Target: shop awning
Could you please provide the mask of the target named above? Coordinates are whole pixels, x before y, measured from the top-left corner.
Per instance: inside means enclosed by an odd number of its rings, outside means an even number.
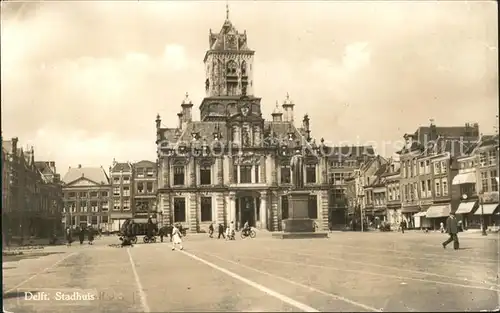
[[[472,173],[463,173],[456,175],[453,179],[452,184],[454,185],[458,185],[468,183],[475,183],[476,181],[476,177],[474,172],[470,172]]]
[[[404,213],[415,213],[420,212],[420,207],[418,206],[409,206],[405,207],[402,207],[401,212]]]
[[[484,213],[484,215],[492,215],[497,208],[499,204],[497,203],[491,203],[489,204],[484,204],[482,205],[480,204],[474,215],[482,215],[483,211]]]
[[[415,217],[425,217],[427,213],[428,212],[419,212],[413,215]]]
[[[470,213],[473,209],[475,204],[476,204],[476,201],[470,201],[468,202],[461,202],[455,214],[466,214]]]
[[[451,206],[448,204],[444,204],[446,205],[434,205],[430,207],[429,208],[426,213],[426,217],[429,218],[434,218],[445,217],[449,216],[449,215],[451,211]]]

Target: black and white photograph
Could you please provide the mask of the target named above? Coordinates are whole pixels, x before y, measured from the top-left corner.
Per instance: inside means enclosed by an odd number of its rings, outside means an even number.
[[[5,313],[86,312],[112,313],[135,312],[485,312],[500,310],[500,278],[498,7],[497,1],[333,1],[207,1],[158,0],[154,1],[1,1],[1,55],[2,217],[2,306]]]

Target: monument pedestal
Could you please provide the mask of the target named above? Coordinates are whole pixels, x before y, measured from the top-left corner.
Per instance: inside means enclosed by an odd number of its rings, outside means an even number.
[[[328,238],[328,232],[315,232],[314,220],[308,218],[309,214],[309,199],[310,193],[306,191],[292,191],[289,196],[289,218],[283,221],[284,223],[284,232],[274,233],[273,232],[272,237],[282,239],[314,238]]]

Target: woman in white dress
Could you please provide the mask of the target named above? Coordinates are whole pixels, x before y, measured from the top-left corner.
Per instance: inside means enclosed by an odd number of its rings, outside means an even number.
[[[182,241],[181,236],[182,238],[182,236],[178,228],[177,229],[177,225],[173,225],[172,232],[172,250],[175,250],[175,245],[178,244],[180,248],[180,250],[183,250]]]

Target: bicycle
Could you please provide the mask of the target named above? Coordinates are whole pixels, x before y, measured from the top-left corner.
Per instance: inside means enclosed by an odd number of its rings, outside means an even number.
[[[243,230],[240,234],[241,238],[243,239],[247,237],[254,238],[256,237],[256,233],[255,230],[251,229],[247,229],[249,230]]]

